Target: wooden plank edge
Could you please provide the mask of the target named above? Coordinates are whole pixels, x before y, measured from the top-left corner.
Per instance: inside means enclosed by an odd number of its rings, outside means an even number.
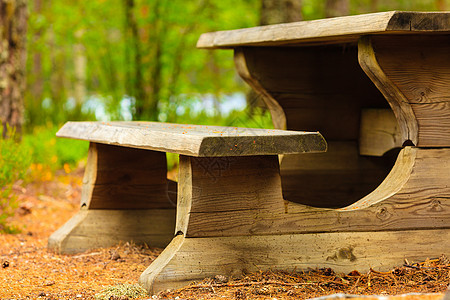
[[[181,140],[180,144],[192,145],[189,148],[182,150],[173,149],[172,147],[168,147],[163,143],[153,146],[143,143],[132,143],[123,141],[124,135],[118,131],[115,127],[95,122],[66,122],[56,134],[57,137],[69,138],[72,139],[85,140],[96,143],[118,146],[149,150],[174,153],[192,156],[198,156],[198,150],[201,142],[201,138],[197,138],[181,134],[173,133],[171,135],[175,136]],[[133,132],[133,136],[148,135],[149,131],[144,128],[134,127],[136,128],[126,127],[128,131]],[[110,137],[116,134],[114,138]]]
[[[444,12],[423,12],[391,11],[368,14],[348,16],[317,20],[296,22],[247,28],[224,31],[219,31],[202,34],[199,38],[196,46],[200,49],[222,49],[233,48],[241,46],[256,46],[260,45],[271,46],[296,43],[301,44],[305,43],[332,40],[337,44],[341,39],[347,42],[356,41],[360,36],[370,34],[405,34],[409,33],[450,32],[450,13]],[[361,19],[365,19],[361,26],[343,26],[343,24],[353,24]],[[285,37],[274,34],[278,32],[283,33]],[[318,35],[316,27],[322,27]],[[340,29],[338,32],[336,28]]]
[[[256,136],[243,139],[242,137],[238,138],[230,136],[225,136],[220,138],[220,151],[217,151],[218,138],[205,137],[201,144],[199,151],[199,157],[215,157],[238,156],[269,155],[289,154],[310,153],[319,153],[327,151],[327,143],[321,134],[317,132],[318,133],[305,133],[301,135],[286,135],[267,137],[262,137]]]
[[[186,134],[174,133],[170,133],[171,141],[176,140],[179,147],[173,146],[158,137],[162,132],[153,132],[145,128],[135,127],[127,127],[122,130],[116,127],[94,122],[67,122],[57,133],[58,137],[86,140],[96,143],[150,150],[175,153],[188,156],[201,157],[207,156],[212,157],[237,156],[264,155],[273,155],[289,153],[320,152],[326,151],[326,143],[323,137],[320,133],[308,132],[292,132],[281,135],[260,135],[260,129],[255,129],[255,136],[194,136]],[[286,143],[286,138],[293,143],[291,149],[285,147],[280,150],[278,144]],[[267,145],[260,151],[249,152],[255,147],[248,147],[254,144],[255,146]],[[246,148],[241,147],[237,152],[238,144],[246,145]],[[141,139],[137,138],[133,140],[130,136],[137,137],[141,136]],[[144,140],[152,140],[148,144]]]

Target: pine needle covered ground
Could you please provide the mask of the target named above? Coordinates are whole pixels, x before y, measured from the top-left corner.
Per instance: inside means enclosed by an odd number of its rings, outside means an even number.
[[[46,250],[47,237],[77,212],[81,193],[82,169],[68,174],[67,170],[59,173],[50,180],[43,179],[24,186],[16,185],[13,190],[19,198],[19,205],[12,222],[23,231],[18,234],[0,234],[0,299],[96,299],[117,299],[126,300],[136,295],[140,299],[151,298],[140,293],[136,286],[139,276],[160,253],[161,249],[139,246],[127,243],[104,249],[98,249],[75,255],[59,255]],[[447,257],[443,256],[439,258],[431,258],[424,262],[408,262],[389,272],[383,273],[372,271],[362,274],[357,271],[346,274],[337,274],[330,269],[313,270],[302,272],[257,272],[238,279],[219,276],[195,283],[178,290],[161,292],[152,299],[303,299],[340,293],[366,295],[396,295],[408,293],[426,293],[427,295],[411,295],[400,299],[440,300],[450,282],[450,263]]]

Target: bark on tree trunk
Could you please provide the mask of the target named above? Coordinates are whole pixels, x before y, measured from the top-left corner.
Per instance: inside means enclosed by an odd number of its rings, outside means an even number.
[[[74,97],[76,101],[77,108],[81,110],[81,107],[86,97],[86,79],[87,81],[86,75],[87,61],[85,53],[85,48],[81,41],[82,37],[84,33],[83,30],[78,30],[75,34],[75,36],[78,41],[74,46],[74,70],[75,76],[74,93]]]
[[[290,22],[295,22],[303,20],[302,13],[302,0],[262,0],[261,4],[260,25],[267,25]],[[247,105],[249,108],[249,114],[252,115],[254,114],[256,107],[266,111],[266,105],[263,99],[256,93],[252,89],[246,94]]]
[[[135,98],[135,111],[133,119],[141,119],[145,112],[145,104],[147,100],[147,94],[144,87],[144,80],[142,70],[142,47],[140,39],[138,25],[134,14],[135,4],[135,0],[124,0],[125,16],[125,35],[128,39],[132,48],[132,53],[127,51],[126,54],[126,59],[130,64],[131,66],[128,70],[127,75],[129,76],[128,81],[129,85],[126,86],[130,89],[127,92],[130,96]],[[131,58],[132,54],[135,57]]]
[[[260,25],[265,25],[281,23],[300,21],[302,20],[302,14],[301,10],[302,4],[302,0],[262,0],[261,12],[260,21]]]
[[[447,9],[446,1],[444,0],[436,0],[436,5],[438,10],[442,11],[446,11]]]
[[[16,128],[16,132],[20,132],[23,122],[23,95],[25,84],[26,42],[27,14],[26,0],[0,0],[0,119],[4,130],[7,125]],[[3,133],[5,136],[5,129]]]
[[[33,94],[32,96],[37,100],[36,102],[40,103],[41,102],[44,89],[44,80],[42,76],[42,53],[38,50],[34,50],[33,59],[33,81],[31,86],[31,90]],[[42,11],[42,0],[34,0],[34,13],[39,15]],[[42,34],[42,27],[35,32],[34,39],[34,43],[38,43],[41,38]]]
[[[371,0],[371,12],[377,12],[378,10],[378,0]]]
[[[328,0],[326,1],[325,10],[325,14],[327,18],[331,17],[335,17],[349,15],[350,9],[349,4],[349,0]]]

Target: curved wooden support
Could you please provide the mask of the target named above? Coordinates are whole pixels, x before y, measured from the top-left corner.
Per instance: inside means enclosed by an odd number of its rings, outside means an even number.
[[[248,68],[243,50],[240,48],[236,48],[234,54],[234,60],[237,71],[241,78],[249,84],[255,92],[257,92],[262,98],[270,112],[272,116],[272,120],[275,128],[278,129],[286,129],[286,117],[284,111],[280,105],[272,96],[261,84],[258,79],[252,76]]]
[[[179,192],[177,226],[178,235],[163,253],[141,276],[140,282],[152,293],[168,288],[176,288],[195,280],[217,275],[236,276],[249,271],[276,269],[292,270],[298,268],[331,267],[340,272],[346,272],[356,269],[364,271],[370,268],[389,269],[403,262],[403,258],[420,259],[447,254],[450,247],[450,183],[450,149],[420,149],[407,147],[400,152],[395,168],[378,190],[346,209],[327,209],[315,208],[287,201],[282,198],[277,156],[208,158],[180,157],[181,185],[186,187]]]
[[[203,175],[201,167],[192,167],[191,185],[196,188],[184,197],[193,202],[189,210],[189,219],[186,233],[186,237],[202,237],[260,235],[287,233],[344,232],[360,231],[403,230],[424,228],[450,228],[450,186],[446,183],[450,182],[450,149],[419,149],[407,147],[400,152],[396,165],[385,181],[372,193],[345,209],[332,209],[316,208],[283,200],[281,193],[281,180],[275,164],[271,169],[267,167],[261,177],[252,183],[250,172],[241,177],[236,177],[235,181],[230,178],[223,180],[218,177],[214,181]],[[237,170],[229,170],[230,174],[236,174]],[[246,169],[251,170],[250,166],[246,163]],[[230,196],[224,196],[225,189]],[[236,165],[244,166],[243,162]],[[236,185],[236,189],[230,188]]]
[[[360,37],[358,44],[358,56],[359,62],[362,68],[367,75],[374,83],[383,94],[393,110],[399,124],[404,141],[409,140],[415,145],[417,145],[418,129],[417,121],[413,111],[408,101],[401,91],[398,89],[386,75],[378,63],[372,46],[371,37],[367,36]]]
[[[358,209],[362,209],[388,199],[392,197],[401,191],[410,178],[415,165],[417,154],[417,148],[405,147],[399,154],[392,170],[385,179],[374,191],[355,203],[339,210],[344,211]]]
[[[346,206],[357,201],[375,189],[389,173],[394,161],[387,157],[362,157],[358,151],[358,141],[360,134],[361,114],[365,108],[389,109],[389,105],[383,96],[365,75],[358,63],[356,45],[332,45],[325,47],[244,47],[235,49],[235,62],[241,76],[257,90],[262,90],[271,97],[271,102],[278,103],[280,109],[284,111],[282,122],[291,130],[304,130],[321,132],[329,144],[328,152],[321,154],[293,155],[284,156],[281,165],[284,198],[297,203],[319,207],[337,208]],[[276,125],[280,114],[271,109],[273,121]]]
[[[80,212],[49,237],[48,247],[62,253],[73,253],[101,247],[108,247],[116,244],[120,241],[133,241],[137,243],[145,243],[152,246],[163,247],[169,243],[174,234],[175,222],[175,210],[176,200],[169,199],[166,160],[165,153],[93,143],[91,143],[83,183]]]
[[[366,36],[361,38],[359,42],[359,57],[361,66],[368,76],[382,92],[392,107],[404,134],[408,136],[415,145],[425,147],[450,147],[450,94],[449,90],[450,82],[450,40],[447,35],[437,35],[397,36],[393,39],[382,36]]]

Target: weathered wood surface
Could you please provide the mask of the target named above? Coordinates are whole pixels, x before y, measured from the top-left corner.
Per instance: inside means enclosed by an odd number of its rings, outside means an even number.
[[[180,184],[186,188],[180,192],[178,209],[182,209],[183,222],[180,222],[180,213],[178,217],[177,230],[183,232],[186,237],[208,237],[258,235],[297,233],[407,230],[433,228],[450,229],[450,149],[419,149],[407,147],[400,153],[394,168],[383,183],[372,193],[348,207],[339,210],[313,207],[285,201],[281,194],[281,184],[276,157],[261,157],[246,161],[238,156],[221,167],[209,168],[205,158],[188,158],[181,160],[180,170],[189,168],[189,174],[180,179]],[[216,173],[209,173],[204,170],[215,170]]]
[[[297,45],[343,43],[356,42],[362,35],[377,34],[397,34],[426,33],[433,32],[446,33],[450,32],[450,12],[408,12],[392,11],[377,13],[333,18],[318,20],[297,22],[225,31],[221,31],[202,34],[197,43],[197,48],[234,48],[244,46],[264,46]]]
[[[403,106],[408,105],[414,117],[408,115],[406,122],[417,121],[417,141],[416,145],[424,147],[450,147],[450,34],[444,35],[399,36],[394,39],[383,36],[375,36],[371,38],[374,54],[373,58],[377,61],[389,82],[381,84],[384,86],[380,88],[381,92],[387,84],[392,84],[402,93],[404,102]],[[391,103],[391,98],[385,94],[387,100]],[[401,119],[397,114],[397,118],[401,124]],[[407,125],[412,128],[410,123]]]
[[[340,140],[357,140],[359,136],[360,116],[362,108],[390,108],[383,96],[361,69],[358,60],[358,50],[356,46],[329,46],[327,47],[249,47],[237,49],[235,53],[235,62],[238,73],[245,80],[249,76],[258,81],[261,89],[255,89],[268,104],[272,102],[266,95],[276,100],[284,112],[284,115],[273,109],[273,105],[267,104],[276,125],[286,123],[287,130],[295,130],[318,131],[329,141]],[[285,120],[279,119],[285,115]]]
[[[381,271],[387,271],[396,266],[403,264],[406,257],[409,261],[422,261],[428,258],[438,257],[442,254],[450,255],[450,230],[439,230],[388,231],[372,232],[350,232],[285,235],[202,238],[186,238],[182,235],[176,236],[171,243],[140,277],[139,282],[152,294],[167,289],[179,288],[195,280],[200,280],[206,277],[213,278],[217,275],[233,276],[237,277],[247,272],[271,270],[281,270],[292,271],[310,268],[332,267],[335,271],[348,273],[356,269],[361,272],[366,272],[371,268]]]
[[[385,157],[362,158],[357,148],[361,133],[361,112],[367,108],[376,109],[391,109],[384,97],[364,73],[358,62],[358,50],[356,46],[298,47],[248,47],[235,49],[235,64],[240,76],[254,88],[268,105],[275,126],[285,125],[288,130],[318,130],[326,137],[329,147],[326,153],[291,155],[285,155],[282,161],[281,170],[284,198],[290,201],[318,207],[341,207],[351,204],[374,190],[383,180],[392,168],[395,158]],[[270,105],[275,101],[279,106]],[[403,145],[404,140],[398,142]]]
[[[246,272],[277,269],[290,270],[323,267],[330,267],[339,272],[348,272],[355,269],[363,272],[371,268],[384,271],[403,263],[405,257],[415,261],[450,253],[450,240],[450,149],[423,149],[406,146],[400,153],[393,169],[379,188],[359,201],[343,209],[316,208],[286,201],[282,197],[280,173],[277,156],[206,158],[180,156],[180,187],[177,206],[176,236],[171,243],[140,277],[140,283],[153,293],[169,288],[177,288],[196,280],[217,275],[239,276]]]
[[[175,230],[175,215],[176,199],[172,200],[169,196],[169,182],[167,178],[167,169],[165,153],[146,150],[99,144],[91,142],[88,155],[86,170],[84,175],[81,202],[81,210],[73,218],[51,235],[48,242],[48,247],[62,253],[71,253],[80,252],[95,248],[112,246],[121,241],[144,243],[158,247],[165,247],[173,237]]]
[[[175,221],[175,209],[151,209],[133,210],[83,209],[64,225],[51,235],[48,241],[48,248],[61,253],[71,254],[85,251],[90,249],[113,246],[122,241],[134,242],[138,244],[146,244],[153,247],[165,247],[171,240],[174,235]]]
[[[361,113],[360,133],[359,142],[359,151],[360,155],[377,156],[382,156],[387,152],[394,148],[402,147],[403,141],[397,120],[392,110],[388,109],[363,109]]]
[[[90,209],[139,209],[162,208],[176,208],[176,203],[169,198],[168,191],[167,168],[166,157],[165,153],[140,149],[129,148],[103,144],[91,143],[83,183],[81,206]]]
[[[264,102],[269,110],[272,116],[272,121],[275,128],[280,129],[286,129],[286,118],[285,113],[279,103],[273,97],[270,92],[263,87],[259,79],[252,75],[248,67],[246,62],[245,53],[239,49],[236,49],[234,56],[235,67],[236,67],[238,73],[245,82],[251,86],[254,91],[262,97]]]
[[[321,152],[326,151],[326,142],[319,132],[302,132],[266,129],[193,125],[188,125],[152,122],[67,122],[58,132],[56,136],[85,140],[93,142],[159,151],[177,153],[192,156],[208,157],[262,155],[314,152]]]

